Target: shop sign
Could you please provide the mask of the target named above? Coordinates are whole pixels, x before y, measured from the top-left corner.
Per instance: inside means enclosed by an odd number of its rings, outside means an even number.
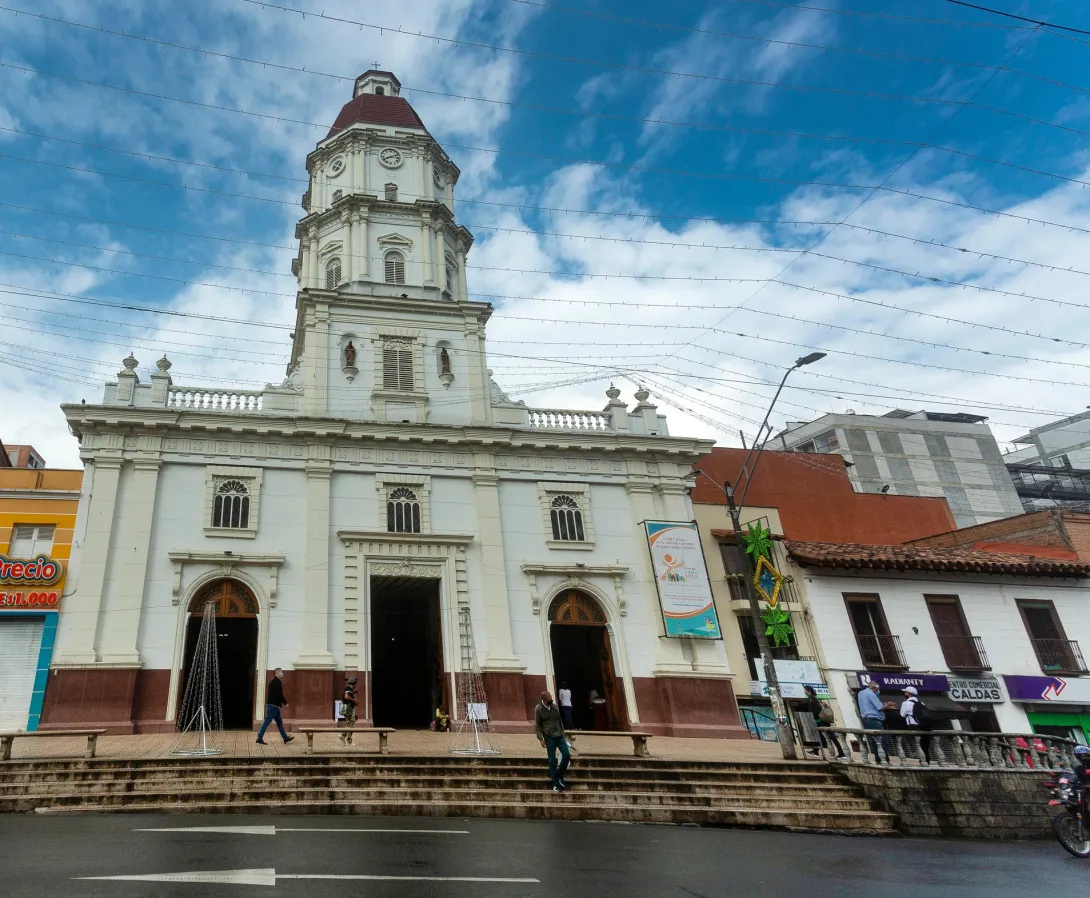
[[[783,697],[791,699],[805,699],[806,695],[804,687],[808,685],[813,687],[819,699],[826,699],[830,697],[828,685],[823,681],[816,661],[809,661],[782,659],[775,659],[774,664]],[[763,658],[759,657],[754,661],[759,681],[751,681],[751,695],[768,697],[768,690],[765,678]]]
[[[1090,704],[1090,679],[1068,679],[1052,676],[1033,676],[1003,675],[1008,693],[1013,701],[1026,702],[1053,702],[1073,704]]]
[[[7,585],[46,586],[57,582],[62,573],[63,569],[60,563],[42,555],[32,559],[10,559],[0,554],[0,584]]]
[[[908,672],[896,673],[881,673],[865,671],[859,671],[857,675],[860,687],[865,688],[871,681],[879,683],[881,691],[900,692],[911,685],[921,692],[930,692],[934,693],[947,692],[948,688],[948,677],[944,675],[924,674]]]
[[[696,524],[691,522],[673,522],[645,521],[646,534],[655,574],[656,584],[667,637],[681,636],[720,639],[721,635],[707,570]]]
[[[60,603],[60,593],[56,591],[8,592],[0,591],[0,610],[16,608],[32,608],[57,609]]]
[[[997,677],[973,678],[960,678],[950,677],[948,695],[951,700],[966,703],[996,703],[1003,702],[1003,692]]]

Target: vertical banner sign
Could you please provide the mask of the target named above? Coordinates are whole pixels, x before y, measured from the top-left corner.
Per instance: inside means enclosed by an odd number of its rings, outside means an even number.
[[[696,524],[692,522],[668,522],[646,521],[645,527],[655,575],[656,584],[667,636],[684,636],[717,639],[721,637],[707,570]]]

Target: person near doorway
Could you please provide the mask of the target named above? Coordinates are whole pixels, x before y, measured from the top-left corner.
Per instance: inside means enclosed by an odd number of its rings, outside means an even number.
[[[832,710],[829,705],[819,700],[813,687],[805,684],[806,704],[807,709],[813,716],[815,727],[817,728],[821,746],[825,749],[831,741],[836,750],[837,757],[842,759],[846,756],[837,735],[831,732],[827,734],[821,731],[829,728],[836,721]],[[819,753],[815,751],[808,751],[812,756],[818,757]]]
[[[892,702],[883,703],[879,697],[879,684],[873,680],[857,694],[857,703],[864,730],[885,730],[885,710],[894,706]],[[878,740],[868,735],[868,742],[875,759],[875,763],[881,763],[878,747]],[[886,756],[886,761],[890,764],[890,748],[889,737],[883,736],[880,741]]]
[[[435,715],[431,727],[435,732],[447,732],[450,728],[450,720],[449,716],[445,711],[441,705],[435,709]]]
[[[574,729],[573,716],[572,691],[566,682],[562,682],[558,691],[558,701],[565,730],[570,730]]]
[[[929,712],[918,698],[918,691],[915,687],[909,686],[904,689],[905,699],[900,706],[900,715],[908,729],[921,731],[930,730],[931,724]],[[931,752],[932,736],[929,734],[916,737],[924,756],[924,763],[930,764],[933,758]]]
[[[282,708],[288,705],[283,690],[283,683],[284,671],[279,667],[274,670],[274,676],[268,687],[267,692],[266,714],[256,740],[257,744],[265,745],[263,738],[270,725],[274,720],[285,744],[293,741],[294,737],[287,734],[284,727],[282,713]]]
[[[358,697],[357,686],[358,680],[355,676],[347,680],[343,696],[344,719],[347,731],[341,737],[344,745],[351,745],[353,741],[353,730],[357,723]]]
[[[609,723],[606,699],[598,692],[596,688],[592,688],[589,695],[589,706],[593,721],[592,725],[596,730],[605,731],[609,729]]]
[[[570,753],[559,707],[554,703],[550,693],[546,691],[541,694],[541,699],[535,710],[535,734],[542,746],[547,750],[549,775],[555,792],[561,793],[569,787],[563,778],[570,763]],[[556,753],[560,752],[561,760],[557,766]]]

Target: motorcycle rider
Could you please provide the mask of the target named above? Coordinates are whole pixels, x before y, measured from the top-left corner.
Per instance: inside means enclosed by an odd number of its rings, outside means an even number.
[[[1082,745],[1076,745],[1073,752],[1075,762],[1073,771],[1078,781],[1083,786],[1083,811],[1084,819],[1090,819],[1090,747]]]

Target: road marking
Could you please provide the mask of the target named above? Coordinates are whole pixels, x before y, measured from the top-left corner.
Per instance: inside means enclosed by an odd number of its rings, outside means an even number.
[[[353,874],[276,874],[273,868],[238,870],[149,874],[79,877],[74,879],[86,881],[172,882],[202,884],[225,884],[275,886],[279,880],[336,880],[359,881],[434,882],[493,884],[539,884],[541,880],[534,878],[452,876]]]
[[[137,832],[218,833],[256,835],[274,835],[278,833],[304,833],[308,832],[325,833],[366,833],[468,835],[470,831],[462,830],[398,829],[372,828],[281,828],[274,826],[248,826],[167,827],[161,828],[138,828],[132,831]]]

